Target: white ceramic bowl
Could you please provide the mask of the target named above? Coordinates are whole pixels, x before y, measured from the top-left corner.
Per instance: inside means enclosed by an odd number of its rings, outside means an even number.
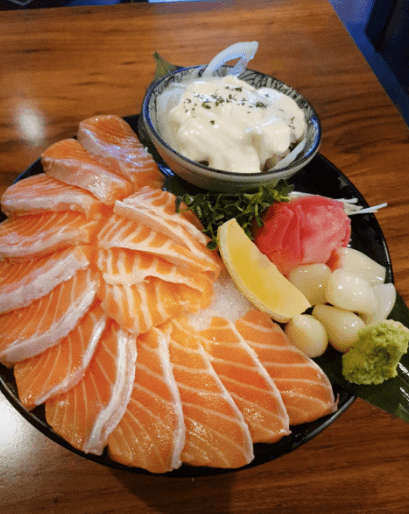
[[[146,130],[156,149],[170,169],[176,174],[188,182],[204,189],[219,192],[239,192],[256,190],[259,186],[276,183],[281,179],[288,179],[307,164],[317,153],[321,139],[321,128],[319,118],[311,104],[300,94],[292,88],[277,79],[257,71],[245,70],[238,78],[252,85],[258,89],[264,87],[275,89],[293,98],[305,114],[307,124],[306,143],[302,151],[290,165],[276,171],[244,174],[218,170],[193,161],[183,156],[168,145],[162,138],[158,129],[158,120],[161,115],[157,110],[157,98],[170,85],[175,82],[184,82],[200,78],[207,65],[181,68],[167,75],[149,88],[143,101],[141,117]],[[224,66],[217,71],[220,76],[226,75],[231,67]]]

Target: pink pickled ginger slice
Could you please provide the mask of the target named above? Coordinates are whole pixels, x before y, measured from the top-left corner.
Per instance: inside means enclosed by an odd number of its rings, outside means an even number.
[[[256,245],[277,267],[282,274],[288,275],[292,269],[302,264],[323,263],[328,261],[333,251],[348,244],[351,232],[350,220],[344,211],[342,202],[319,196],[307,196],[291,200],[287,203],[281,202],[272,205],[264,217],[264,227],[256,228],[253,233]]]

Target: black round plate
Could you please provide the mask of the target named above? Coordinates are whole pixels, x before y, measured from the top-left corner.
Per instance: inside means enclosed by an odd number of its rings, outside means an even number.
[[[357,198],[360,205],[368,207],[367,202],[345,175],[321,155],[317,154],[315,158],[304,168],[294,176],[290,182],[294,184],[296,191],[311,193],[333,198]],[[333,384],[334,393],[339,399],[337,412],[319,419],[314,422],[292,427],[292,433],[273,444],[254,444],[255,459],[241,470],[268,462],[292,451],[315,437],[336,420],[355,400],[354,396],[337,385]],[[106,466],[138,474],[152,474],[139,468],[130,468],[112,461],[105,451],[103,455],[86,454],[74,448],[57,434],[53,430],[46,422],[43,405],[28,412],[20,403],[12,370],[0,365],[0,389],[13,406],[35,427],[48,437],[69,450],[88,459]],[[351,246],[367,255],[386,268],[386,282],[393,282],[393,273],[387,246],[380,227],[373,213],[351,216]],[[162,171],[166,175],[165,188],[175,194],[194,193],[198,189],[177,178],[161,159],[147,138],[144,127],[138,124],[139,116],[135,115],[125,118],[156,159]],[[178,477],[198,477],[233,472],[238,470],[201,467],[193,467],[184,465],[179,469],[161,476]],[[43,171],[40,158],[19,176],[17,180],[39,173]]]

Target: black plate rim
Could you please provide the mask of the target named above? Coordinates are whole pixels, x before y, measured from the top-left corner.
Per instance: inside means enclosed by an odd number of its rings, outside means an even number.
[[[186,465],[165,474],[157,475],[143,469],[125,466],[110,459],[106,449],[101,456],[83,452],[73,447],[55,432],[45,421],[44,414],[42,414],[43,406],[39,406],[30,411],[24,408],[10,387],[15,387],[4,374],[13,372],[0,364],[0,389],[10,403],[28,422],[47,437],[61,446],[82,457],[108,467],[136,474],[158,476],[190,478],[232,473],[251,468],[269,462],[295,450],[317,436],[329,426],[352,405],[356,397],[336,384],[333,385],[334,392],[338,399],[338,410],[334,413],[307,424],[292,427],[292,433],[273,444],[264,444],[258,443],[254,445],[255,457],[252,462],[241,468],[228,469],[201,467],[194,467]],[[312,170],[319,165],[343,182],[344,186],[357,198],[360,205],[368,207],[366,200],[349,179],[325,157],[318,153],[306,167]],[[162,171],[170,182],[176,180],[178,186],[187,189],[193,189],[190,185],[174,176],[149,142],[144,139],[140,126],[138,127],[139,115],[132,115],[123,118],[131,125],[134,130],[139,132],[141,139],[155,157]],[[380,226],[373,214],[359,215],[364,217],[366,222],[370,224],[380,238],[380,244],[387,270],[387,282],[393,282],[393,274],[389,251]],[[17,177],[17,181],[42,171],[41,159],[39,158]],[[312,192],[302,182],[296,190],[307,192]],[[165,181],[165,189],[172,190],[172,184]],[[305,168],[294,177],[294,182],[296,179]],[[312,191],[317,194],[324,194],[318,192]]]

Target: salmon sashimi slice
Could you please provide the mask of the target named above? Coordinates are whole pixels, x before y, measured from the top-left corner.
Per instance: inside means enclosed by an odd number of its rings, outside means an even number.
[[[169,351],[174,377],[177,383],[182,403],[186,431],[185,438],[185,445],[182,452],[182,461],[190,465],[226,468],[236,468],[244,466],[253,460],[254,456],[251,436],[242,414],[214,370],[196,334],[190,330],[186,331],[185,326],[175,319],[163,326],[163,330],[170,335]]]
[[[112,171],[103,166],[90,156],[78,141],[74,139],[65,139],[52,145],[41,154],[41,161],[43,166],[44,172],[48,175],[68,184],[78,186],[90,192],[103,203],[110,206],[114,204],[115,200],[121,199],[131,194],[132,190],[132,186],[130,182]]]
[[[123,210],[124,214],[128,210],[131,219],[136,219],[147,224],[152,223],[151,229],[157,230],[156,226],[160,226],[164,219],[169,226],[173,227],[177,226],[182,228],[200,243],[206,245],[211,239],[203,233],[204,228],[197,216],[190,210],[188,210],[185,203],[181,201],[180,208],[181,212],[177,212],[176,207],[176,199],[175,195],[167,191],[157,189],[147,186],[145,186],[119,203]],[[119,206],[117,206],[119,215]]]
[[[71,212],[57,212],[9,218],[0,224],[0,258],[21,259],[28,259],[37,258],[57,250],[63,249],[71,246],[91,243],[96,238],[101,226],[101,221],[89,220],[82,214]]]
[[[8,312],[26,306],[45,295],[61,283],[71,278],[77,271],[86,269],[91,265],[92,247],[88,245],[80,245],[59,251],[40,258],[16,262],[0,261],[0,313]]]
[[[114,285],[118,284],[127,285],[137,284],[149,277],[156,277],[167,282],[178,284],[181,283],[198,290],[204,293],[210,297],[213,295],[213,280],[206,273],[193,272],[189,270],[175,265],[153,255],[123,248],[111,248],[107,250],[100,249],[98,253],[98,267],[101,271],[105,282]]]
[[[220,317],[214,317],[209,328],[200,332],[201,343],[209,356],[212,366],[242,413],[249,428],[253,443],[259,442],[270,443],[276,442],[289,433],[289,418],[278,389],[255,353],[240,335],[232,322]]]
[[[190,251],[195,256],[202,260],[208,260],[211,267],[216,270],[217,275],[222,267],[222,262],[215,251],[208,249],[205,244],[199,242],[182,226],[176,223],[173,223],[169,216],[158,216],[154,210],[145,209],[135,200],[139,197],[136,195],[115,203],[114,209],[114,213],[140,223],[158,233],[163,235],[182,247]]]
[[[208,258],[205,254],[200,256],[192,254],[192,252],[176,243],[164,235],[155,231],[144,225],[139,223],[114,214],[102,229],[99,235],[99,246],[104,249],[116,247],[136,250],[158,256],[173,264],[200,272],[210,272],[216,276],[220,273],[220,267],[218,263]]]
[[[29,410],[43,403],[50,398],[66,391],[77,384],[83,377],[93,355],[100,337],[107,323],[107,316],[98,303],[90,309],[71,332],[54,346],[31,358],[15,363],[14,374],[18,390],[19,398],[23,406]]]
[[[1,206],[3,213],[7,216],[33,214],[49,211],[71,211],[80,212],[88,218],[101,218],[107,216],[111,213],[109,209],[93,195],[89,192],[79,187],[67,184],[49,176],[44,173],[41,173],[24,179],[17,182],[8,188],[1,198]]]
[[[77,135],[79,141],[82,145],[98,162],[132,182],[135,190],[145,185],[161,188],[164,182],[164,177],[152,157],[140,142],[136,134],[125,120],[115,115],[99,115],[85,120],[80,123]]]
[[[136,349],[135,337],[123,330],[111,320],[101,336],[94,354],[84,376],[78,384],[68,390],[46,401],[45,406],[46,419],[48,423],[54,430],[74,447],[86,453],[101,454],[107,443],[108,437],[118,424],[125,411],[131,395],[135,375]]]
[[[154,328],[137,338],[137,358],[134,383],[132,395],[124,415],[119,424],[108,438],[108,452],[112,459],[125,465],[139,467],[154,473],[164,473],[181,466],[181,453],[183,449],[185,440],[185,430],[182,406],[178,389],[172,373],[169,355],[169,337],[160,330]]]
[[[287,337],[280,327],[270,319],[267,314],[257,311],[250,311],[236,322],[236,327],[242,336],[254,350],[267,371],[273,379],[280,392],[290,419],[290,425],[295,425],[313,421],[322,416],[330,414],[337,410],[337,403],[334,398],[333,390],[330,382],[326,375],[316,363],[291,344]]]
[[[207,296],[196,290],[182,284],[174,284],[163,281],[155,277],[153,277],[133,286],[125,285],[114,285],[104,284],[101,288],[99,295],[102,302],[102,306],[111,318],[115,319],[121,327],[136,335],[147,332],[153,327],[163,323],[170,318],[181,313],[186,309],[194,312],[203,306],[207,306],[210,300]]]
[[[79,271],[69,280],[56,287],[47,295],[35,301],[28,306],[0,316],[0,362],[7,366],[36,355],[56,344],[71,331],[93,303],[99,286],[99,275],[88,270]]]

